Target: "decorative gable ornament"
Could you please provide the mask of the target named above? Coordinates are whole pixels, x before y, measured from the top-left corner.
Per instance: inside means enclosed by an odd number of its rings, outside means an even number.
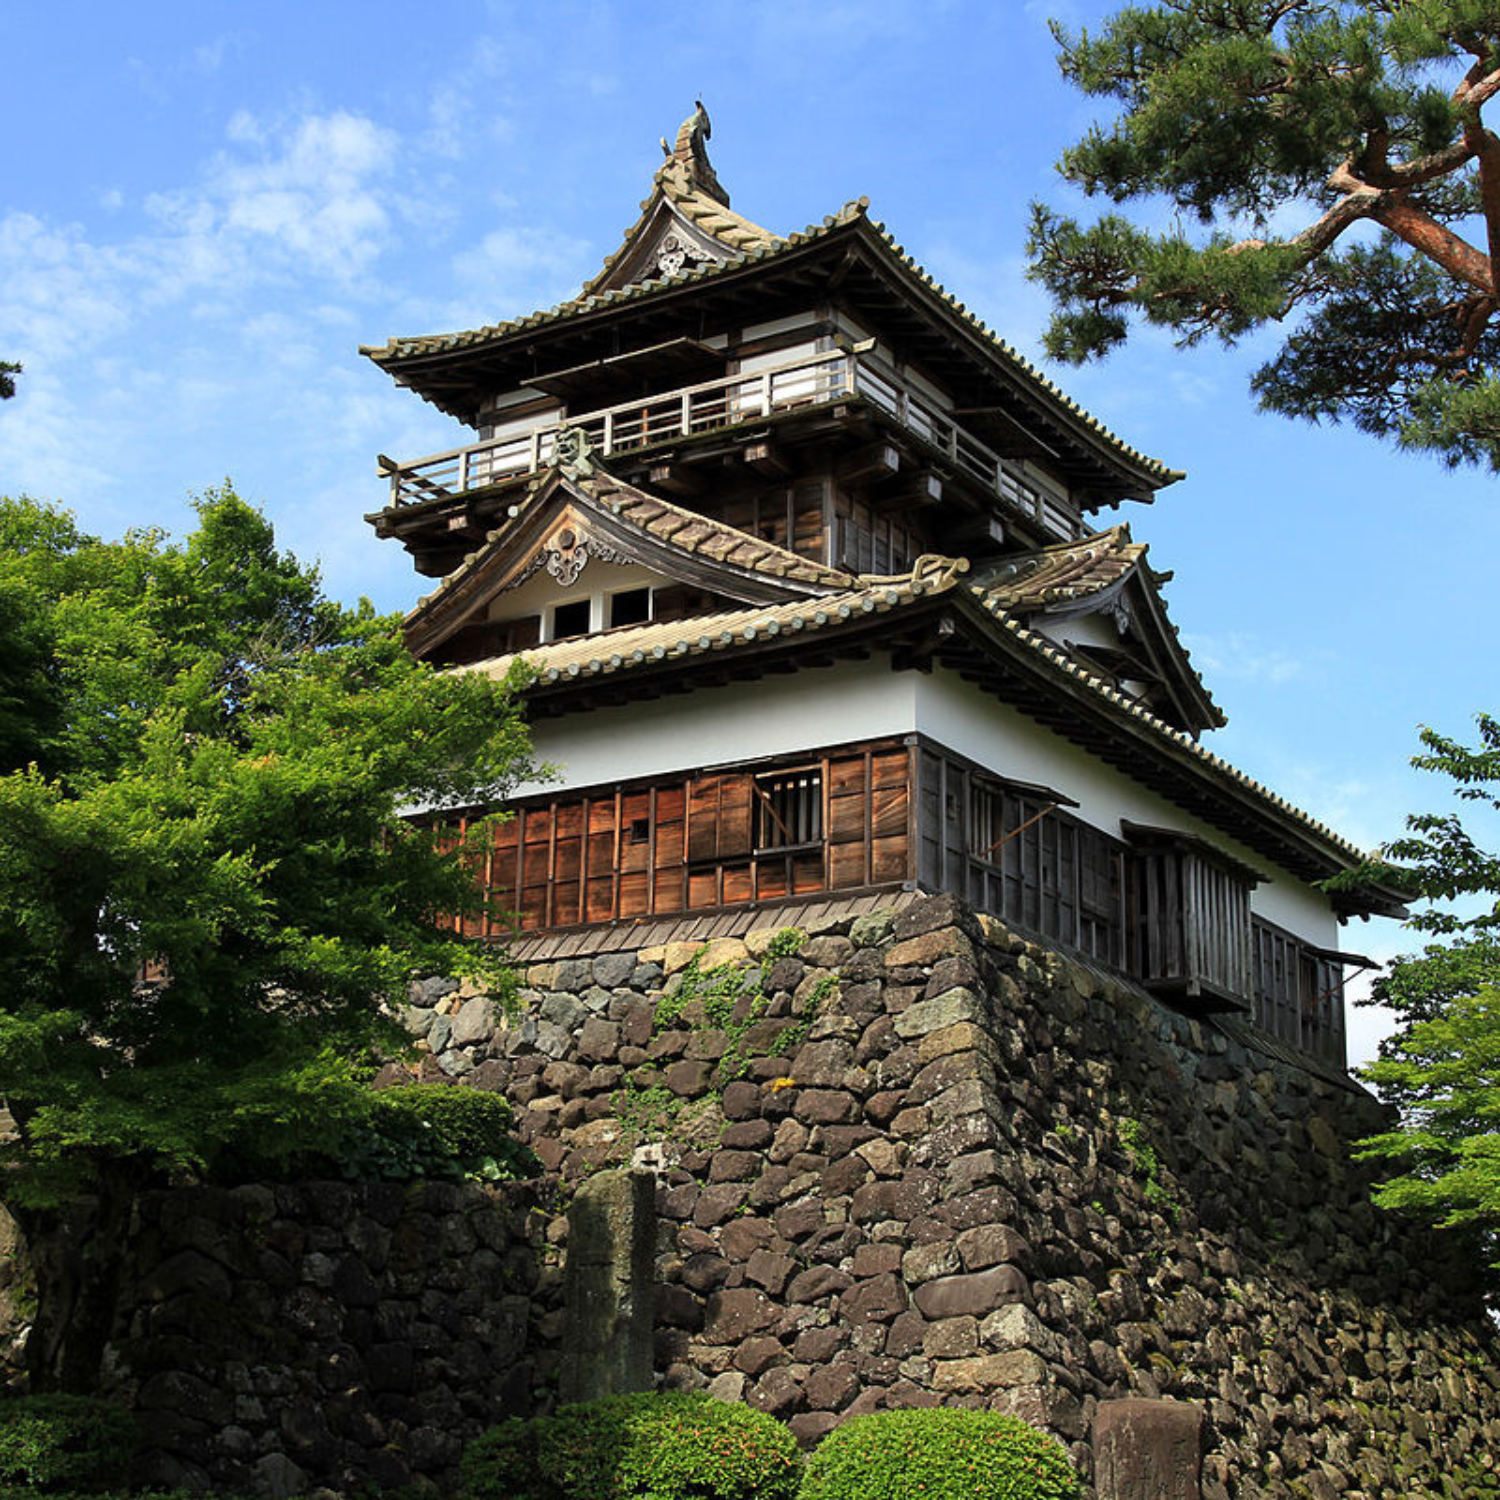
[[[670,231],[661,240],[656,250],[655,267],[659,275],[666,277],[677,276],[691,261],[695,267],[710,263],[710,258],[697,246],[689,242],[674,231]]]

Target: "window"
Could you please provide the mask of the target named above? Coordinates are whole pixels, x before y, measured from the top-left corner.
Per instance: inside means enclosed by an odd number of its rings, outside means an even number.
[[[555,605],[551,608],[549,640],[561,640],[588,634],[591,622],[591,600],[583,599]]]
[[[652,589],[648,586],[618,591],[607,598],[607,629],[649,622],[653,617],[652,606]]]
[[[808,768],[757,776],[753,783],[755,794],[755,844],[758,851],[798,847],[819,842],[822,837],[822,776],[820,768]]]

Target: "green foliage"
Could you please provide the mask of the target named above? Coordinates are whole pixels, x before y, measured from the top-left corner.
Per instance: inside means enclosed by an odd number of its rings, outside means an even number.
[[[28,1486],[45,1493],[64,1491],[85,1492],[124,1486],[138,1437],[133,1419],[124,1411],[108,1402],[89,1397],[68,1395],[38,1395],[0,1400],[0,1486]]]
[[[1141,1183],[1144,1197],[1174,1221],[1180,1211],[1180,1204],[1161,1176],[1162,1168],[1158,1153],[1147,1137],[1146,1128],[1138,1119],[1126,1117],[1116,1121],[1116,1132],[1122,1148],[1129,1160],[1132,1172]]]
[[[626,1140],[635,1144],[668,1136],[686,1104],[685,1100],[661,1084],[642,1086],[633,1075],[627,1075],[621,1088],[613,1097],[613,1111]]]
[[[465,1447],[460,1461],[458,1491],[461,1500],[567,1500],[557,1486],[540,1472],[538,1453],[539,1421],[512,1417],[487,1430]]]
[[[1355,1143],[1360,1157],[1384,1164],[1389,1174],[1374,1195],[1383,1207],[1411,1213],[1444,1227],[1468,1226],[1487,1241],[1489,1257],[1500,1265],[1500,857],[1479,844],[1465,816],[1500,813],[1500,720],[1479,715],[1479,745],[1471,747],[1425,728],[1421,735],[1424,751],[1411,763],[1448,779],[1463,811],[1408,816],[1406,834],[1383,848],[1378,859],[1330,884],[1336,886],[1362,879],[1379,879],[1422,906],[1407,927],[1445,940],[1394,961],[1372,988],[1371,1002],[1388,1006],[1399,1014],[1403,1026],[1382,1044],[1380,1058],[1361,1072],[1401,1113],[1399,1127]]]
[[[411,972],[472,973],[503,985],[503,966],[434,924],[433,912],[472,910],[475,886],[438,834],[413,827],[400,813],[411,805],[484,803],[527,769],[527,741],[509,687],[473,674],[444,676],[407,655],[397,619],[324,599],[315,572],[276,550],[269,523],[226,488],[200,501],[198,528],[179,545],[152,531],[107,543],[80,533],[66,514],[25,501],[0,501],[0,596],[24,622],[26,649],[0,678],[0,1088],[18,1125],[3,1189],[9,1202],[44,1206],[114,1175],[208,1170],[240,1154],[274,1162],[336,1147],[369,1110],[360,1059],[370,1048],[405,1044],[388,1011],[403,1000]],[[144,987],[136,977],[149,964],[162,976]]]
[[[1454,997],[1433,1018],[1412,1023],[1387,1044],[1382,1057],[1362,1071],[1383,1093],[1403,1099],[1405,1106],[1400,1127],[1359,1142],[1358,1156],[1396,1163],[1400,1172],[1376,1188],[1375,1201],[1383,1207],[1415,1213],[1444,1227],[1468,1224],[1500,1229],[1500,988],[1486,987],[1476,995]]]
[[[1486,223],[1478,143],[1488,138],[1482,117],[1500,48],[1500,14],[1484,0],[1429,0],[1396,6],[1357,0],[1285,0],[1275,5],[1171,0],[1121,9],[1092,34],[1054,27],[1063,77],[1118,111],[1063,153],[1058,170],[1086,193],[1141,206],[1147,226],[1110,214],[1089,225],[1035,206],[1030,236],[1031,274],[1050,291],[1057,309],[1045,342],[1053,357],[1077,362],[1104,354],[1126,339],[1132,318],[1173,328],[1189,345],[1211,332],[1230,344],[1265,324],[1297,320],[1281,352],[1255,375],[1253,387],[1265,408],[1317,420],[1341,420],[1458,462],[1500,463],[1500,395],[1491,376],[1500,353],[1488,253],[1500,223]],[[1339,250],[1340,240],[1361,223],[1381,229],[1378,243]]]
[[[1084,1487],[1058,1442],[1013,1417],[959,1408],[881,1412],[849,1421],[829,1434],[809,1459],[797,1500],[929,1500],[1081,1500]]]
[[[19,363],[10,361],[0,361],[0,399],[9,399],[15,395],[15,384],[14,377],[22,372],[22,367]]]
[[[334,1175],[357,1181],[435,1179],[489,1181],[513,1180],[536,1175],[542,1169],[533,1152],[513,1137],[514,1114],[507,1100],[498,1094],[476,1089],[439,1085],[408,1085],[370,1092],[366,1113],[350,1125],[334,1156],[306,1158],[293,1164],[300,1176]]]
[[[801,1467],[797,1447],[788,1429],[766,1415],[744,1406],[721,1403],[701,1393],[662,1392],[629,1394],[563,1407],[555,1415],[526,1423],[513,1419],[479,1437],[466,1451],[459,1471],[462,1500],[682,1500],[793,1500]]]

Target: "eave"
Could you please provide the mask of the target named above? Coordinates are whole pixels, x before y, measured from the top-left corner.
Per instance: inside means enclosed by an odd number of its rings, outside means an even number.
[[[524,653],[542,668],[526,694],[531,716],[541,719],[818,667],[888,653],[895,668],[922,670],[941,665],[1305,882],[1316,882],[1359,866],[1367,855],[1320,823],[1076,665],[1065,652],[947,576],[930,578],[868,581],[858,590],[807,603],[734,611],[680,624],[674,644],[634,645],[652,639],[643,629],[568,644],[565,669],[548,665],[548,652]],[[1345,914],[1401,915],[1399,894],[1370,884],[1333,897],[1335,909]],[[511,659],[502,658],[470,669],[503,673]]]
[[[396,340],[360,351],[441,409],[473,425],[486,393],[526,384],[553,371],[618,354],[631,345],[700,337],[708,323],[752,315],[759,321],[788,299],[845,300],[868,311],[907,356],[967,395],[964,402],[1006,414],[1009,425],[1039,441],[1089,510],[1124,499],[1150,501],[1156,490],[1184,476],[1130,447],[1074,402],[916,265],[882,227],[867,217],[862,199],[816,226],[711,266],[578,299],[512,322],[452,335]]]

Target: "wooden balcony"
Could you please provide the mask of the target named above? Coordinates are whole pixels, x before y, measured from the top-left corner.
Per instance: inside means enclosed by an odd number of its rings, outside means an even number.
[[[626,454],[821,405],[860,399],[890,418],[959,473],[985,486],[1010,509],[1020,511],[1051,538],[1068,539],[1080,534],[1079,518],[1069,505],[1026,478],[1014,462],[1001,457],[902,380],[895,371],[867,355],[837,349],[750,374],[731,375],[640,400],[541,422],[527,430],[400,464],[381,457],[381,472],[389,479],[391,508],[446,499],[535,472],[551,461],[556,434],[563,426],[582,429],[601,458]]]

